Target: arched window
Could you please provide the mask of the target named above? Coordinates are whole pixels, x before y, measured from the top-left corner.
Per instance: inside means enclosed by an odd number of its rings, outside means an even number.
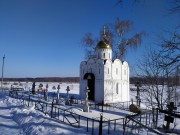
[[[109,54],[109,60],[110,58],[110,52]]]
[[[104,59],[105,57],[105,52],[104,54]]]
[[[118,68],[116,68],[116,74],[118,74]]]
[[[109,67],[108,69],[108,75],[109,73]]]
[[[116,85],[116,94],[118,94],[119,93],[118,82]]]

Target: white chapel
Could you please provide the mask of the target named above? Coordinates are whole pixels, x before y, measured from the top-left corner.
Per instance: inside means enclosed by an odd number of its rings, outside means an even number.
[[[88,97],[88,99],[96,102],[103,103],[101,102],[108,103],[128,101],[129,101],[129,67],[127,62],[125,61],[123,62],[122,63],[120,59],[112,59],[112,50],[111,46],[104,36],[104,38],[97,44],[96,51],[96,58],[90,59],[86,61],[82,61],[80,65],[80,95],[82,99],[86,99],[86,91],[87,87],[89,88]]]

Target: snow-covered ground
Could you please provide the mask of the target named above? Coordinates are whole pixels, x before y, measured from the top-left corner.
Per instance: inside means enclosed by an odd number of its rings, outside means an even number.
[[[41,135],[62,135],[77,134],[79,135],[92,134],[91,122],[90,121],[89,127],[90,127],[88,132],[86,132],[86,128],[87,124],[86,121],[81,120],[81,123],[80,128],[76,128],[71,126],[66,122],[52,118],[51,119],[49,115],[46,115],[43,113],[35,109],[35,106],[32,106],[28,107],[22,104],[21,100],[19,100],[9,97],[8,94],[9,94],[7,90],[2,91],[1,89],[0,92],[0,135],[36,135],[34,134]],[[70,86],[70,94],[76,96],[80,95],[79,94],[79,84],[77,83],[61,83],[60,86],[61,86],[60,93],[66,95],[66,90],[67,86]],[[91,109],[91,112],[87,113],[82,112],[80,107],[78,106],[74,106],[70,108],[74,112],[82,116],[84,115],[86,117],[99,119],[99,117],[102,112],[101,112]],[[32,86],[32,83],[23,83],[15,82],[8,82],[4,87],[10,89],[8,88],[15,87],[21,87],[25,89],[26,91],[30,91]],[[103,116],[107,119],[113,119],[117,118],[124,117],[124,115],[119,116],[122,114],[129,113],[126,111],[123,112],[117,113],[109,113],[103,112]],[[114,135],[118,134],[123,134],[122,121],[118,124],[117,122],[117,128],[115,132],[112,128],[110,133]],[[52,93],[57,91],[57,89],[53,89],[53,86],[58,87],[56,86],[60,83],[55,83],[51,82],[53,83],[48,83],[48,91]],[[95,123],[94,135],[99,133],[98,127],[100,123]],[[105,129],[102,134],[108,134],[107,131],[108,125],[107,123],[103,125],[103,129]],[[149,132],[147,132],[143,130],[136,134],[153,134],[155,133]],[[136,92],[131,92],[131,98],[135,98]],[[176,129],[180,129],[180,125],[178,121],[176,121],[177,124]],[[36,83],[36,88],[37,90],[40,83]],[[47,83],[41,83],[43,84],[43,88],[45,88]]]
[[[79,128],[74,128],[67,124],[57,120],[51,118],[47,115],[46,115],[41,112],[34,109],[34,106],[28,107],[26,107],[20,103],[21,102],[17,100],[4,95],[6,97],[1,97],[0,104],[0,134],[3,135],[29,135],[36,135],[34,134],[41,135],[50,135],[69,134],[87,134],[87,132],[82,130]]]

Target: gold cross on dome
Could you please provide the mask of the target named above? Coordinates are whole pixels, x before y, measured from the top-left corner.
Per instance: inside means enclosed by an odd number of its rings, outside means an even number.
[[[103,35],[104,39],[106,36],[106,26],[104,26]]]

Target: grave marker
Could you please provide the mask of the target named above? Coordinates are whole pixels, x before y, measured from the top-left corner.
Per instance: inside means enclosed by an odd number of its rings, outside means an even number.
[[[90,92],[89,88],[87,87],[86,91],[85,89],[86,95],[85,103],[83,108],[83,112],[89,112],[88,97],[88,92]]]
[[[70,105],[69,96],[69,92],[70,90],[68,85],[66,90],[67,92],[67,97],[65,103],[65,105]]]
[[[140,91],[139,87],[141,87],[140,81],[139,83],[138,81],[135,85],[137,88],[137,96],[136,97],[137,101],[137,105],[140,106],[141,99],[140,96]]]
[[[167,107],[168,108],[167,111],[164,111],[162,112],[169,115],[165,115],[164,121],[166,121],[166,126],[163,127],[167,130],[171,129],[170,128],[170,123],[173,123],[174,121],[174,117],[170,115],[173,113],[174,113],[175,110],[177,110],[177,107],[174,106],[174,102],[170,102],[169,106],[168,104]]]

